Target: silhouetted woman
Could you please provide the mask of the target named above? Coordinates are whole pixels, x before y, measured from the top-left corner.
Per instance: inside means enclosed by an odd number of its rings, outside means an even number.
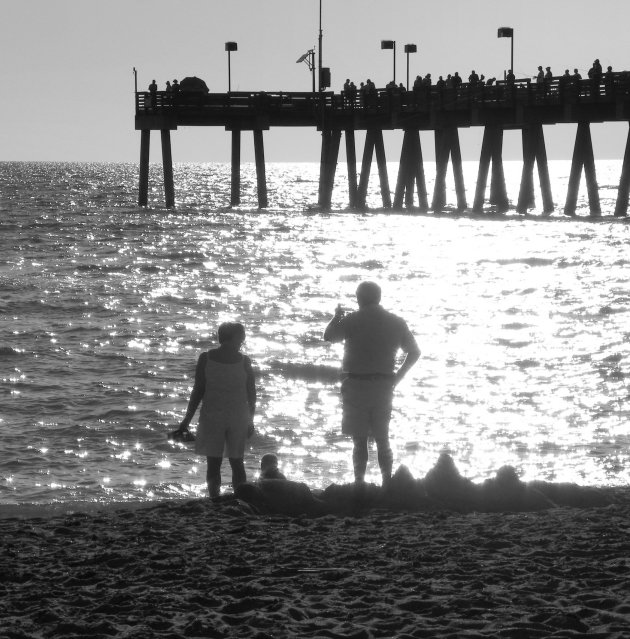
[[[233,488],[247,480],[243,460],[246,441],[254,432],[253,419],[256,401],[255,381],[251,360],[239,351],[245,339],[245,331],[242,324],[229,322],[220,325],[218,331],[219,347],[201,354],[197,362],[194,385],[190,398],[186,414],[177,432],[182,433],[186,432],[198,406],[201,402],[198,428],[195,443],[195,453],[207,456],[207,481],[210,498],[219,497],[221,482],[221,467],[223,456],[228,456],[232,471]]]

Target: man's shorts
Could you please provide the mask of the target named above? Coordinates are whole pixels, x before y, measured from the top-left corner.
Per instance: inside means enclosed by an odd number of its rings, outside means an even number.
[[[343,411],[342,420],[342,433],[352,437],[373,437],[377,439],[387,438],[389,434],[389,425],[391,417],[393,392],[392,378],[357,379],[348,377],[342,382],[341,390]]]

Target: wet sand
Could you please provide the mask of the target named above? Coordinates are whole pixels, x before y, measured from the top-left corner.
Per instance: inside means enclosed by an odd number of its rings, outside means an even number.
[[[76,513],[56,513],[48,517],[12,515],[0,520],[2,551],[0,563],[0,636],[9,638],[70,637],[108,638],[207,637],[281,638],[286,637],[456,637],[580,637],[623,638],[630,636],[630,493],[625,488],[607,492],[605,501],[585,506],[555,506],[525,512],[461,512],[437,506],[413,511],[369,506],[318,516],[272,514],[237,498],[165,502],[154,506]]]

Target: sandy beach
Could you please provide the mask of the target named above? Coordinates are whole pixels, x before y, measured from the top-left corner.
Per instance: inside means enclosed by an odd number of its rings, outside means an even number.
[[[1,519],[2,557],[0,564],[0,636],[9,638],[86,637],[94,638],[215,637],[281,638],[286,637],[368,638],[375,637],[510,637],[582,637],[621,638],[630,636],[630,495],[626,489],[610,489],[599,505],[557,506],[521,512],[484,512],[434,507],[413,511],[356,504],[350,511],[318,516],[276,514],[234,497],[172,502],[91,512],[55,513],[47,517],[23,516],[17,511]]]

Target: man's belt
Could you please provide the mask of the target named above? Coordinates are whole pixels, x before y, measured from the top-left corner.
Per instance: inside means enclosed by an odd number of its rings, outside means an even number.
[[[366,381],[375,381],[390,380],[394,378],[394,374],[377,373],[361,374],[351,373],[347,373],[347,377],[350,379],[354,379]]]

